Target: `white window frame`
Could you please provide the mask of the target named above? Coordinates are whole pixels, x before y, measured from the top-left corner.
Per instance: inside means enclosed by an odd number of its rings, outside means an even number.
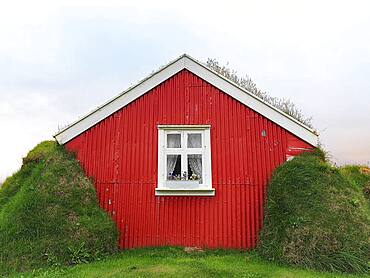
[[[155,192],[155,196],[215,196],[215,190],[212,186],[211,159],[210,125],[158,125],[158,183]],[[187,172],[187,154],[202,154],[202,184],[195,188],[180,187],[184,184],[183,181],[179,181],[176,187],[173,187],[176,181],[167,182],[167,169],[166,156],[170,154],[181,154],[181,174],[185,169]],[[192,133],[201,133],[202,147],[200,148],[187,148],[187,135]],[[181,148],[167,148],[167,134],[178,134],[181,133]]]

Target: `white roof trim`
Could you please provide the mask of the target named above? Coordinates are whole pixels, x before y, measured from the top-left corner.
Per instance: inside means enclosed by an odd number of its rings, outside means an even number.
[[[314,146],[318,145],[318,135],[310,128],[266,102],[262,100],[248,91],[223,77],[188,55],[184,54],[141,81],[136,85],[131,87],[106,103],[99,107],[80,119],[66,127],[54,135],[59,144],[64,144],[104,119],[152,89],[180,71],[184,69],[188,70],[237,100],[289,131],[300,138]]]

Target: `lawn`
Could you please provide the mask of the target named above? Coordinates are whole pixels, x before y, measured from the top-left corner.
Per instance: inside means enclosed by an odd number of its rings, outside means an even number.
[[[237,251],[225,251],[217,250],[194,254],[188,254],[179,248],[147,248],[124,251],[103,260],[89,264],[83,264],[67,268],[52,268],[26,273],[22,277],[248,277],[252,278],[265,277],[285,277],[289,278],[300,277],[313,277],[317,278],[324,277],[370,277],[370,276],[360,276],[318,272],[277,265],[263,260],[254,253],[244,253]],[[12,277],[20,277],[20,273],[12,275]]]

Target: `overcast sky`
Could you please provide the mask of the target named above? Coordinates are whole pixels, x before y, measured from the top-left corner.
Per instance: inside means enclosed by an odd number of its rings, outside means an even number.
[[[313,117],[313,123],[320,133],[321,141],[336,163],[370,163],[370,1],[222,1],[222,5],[214,1],[133,1],[131,5],[120,1],[18,1],[2,1],[0,11],[0,181],[20,167],[22,159],[30,149],[42,140],[51,139],[58,128],[80,117],[144,77],[154,70],[185,52],[204,62],[209,56],[237,70],[240,75],[249,74],[260,88],[267,91],[273,96],[289,98],[307,115]]]

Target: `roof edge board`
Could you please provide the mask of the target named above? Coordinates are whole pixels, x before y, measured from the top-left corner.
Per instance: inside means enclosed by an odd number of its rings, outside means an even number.
[[[315,132],[286,114],[256,97],[248,91],[244,90],[238,86],[214,72],[207,67],[196,61],[191,58],[187,57],[189,59],[186,63],[186,68],[203,79],[219,89],[265,117],[299,137],[314,146],[318,146],[317,137]],[[273,109],[266,109],[266,105],[269,108],[275,108]]]
[[[88,129],[100,121],[104,119],[128,104],[134,100],[169,78],[173,75],[185,68],[184,61],[181,59],[185,56],[183,55],[168,64],[141,81],[137,84],[129,88],[123,92],[84,116],[56,133],[54,137],[60,144],[64,144]]]
[[[186,54],[184,54],[177,58],[142,80],[135,85],[130,87],[104,104],[84,116],[66,127],[54,135],[59,144],[64,144],[123,107],[180,71],[186,69],[203,79],[227,94],[294,134],[314,146],[318,144],[317,135],[313,130],[270,104],[262,100],[247,90],[237,85],[190,56]]]
[[[229,80],[223,76],[207,66],[203,63],[190,56],[186,54],[182,55],[187,58],[193,62],[201,66],[207,70],[210,71],[227,82],[228,83],[237,88],[248,94],[252,97],[256,99],[258,101],[268,106],[277,112],[281,114],[305,128],[311,132],[316,134],[316,131],[299,121],[293,117],[282,111],[269,103],[258,97],[248,90]]]
[[[125,94],[139,86],[143,83],[150,79],[154,76],[162,71],[163,71],[186,56],[189,56],[186,54],[184,54],[179,57],[171,61],[167,64],[161,67],[146,77],[142,79],[135,84],[129,87],[123,91],[106,102],[100,105],[96,108],[87,113],[77,120],[69,124],[56,133],[55,132],[54,137],[63,132],[67,129],[88,117],[92,114],[108,105]]]

